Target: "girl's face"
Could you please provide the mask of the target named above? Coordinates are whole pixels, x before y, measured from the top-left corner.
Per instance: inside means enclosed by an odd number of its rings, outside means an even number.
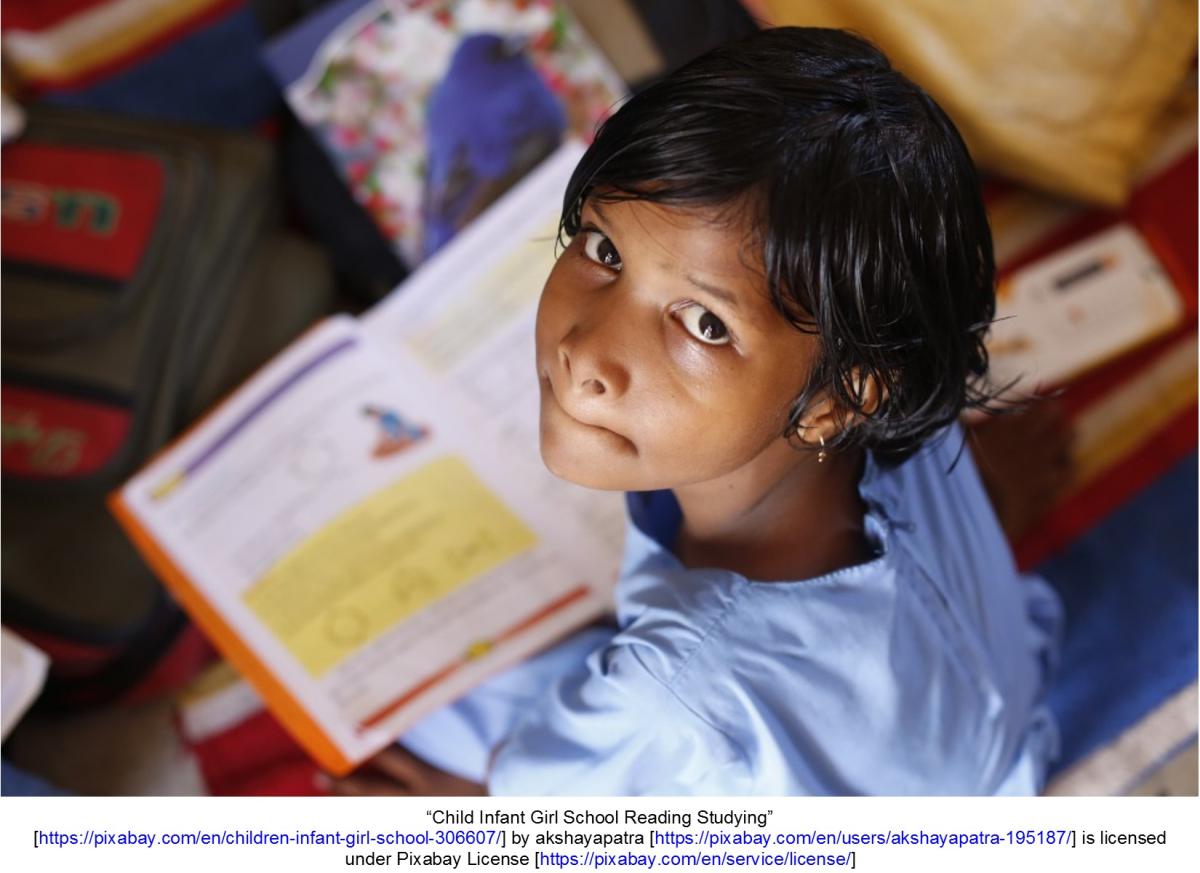
[[[617,490],[653,490],[721,480],[780,453],[789,407],[805,385],[816,351],[816,339],[795,329],[773,308],[747,224],[715,210],[685,209],[636,200],[602,204],[589,199],[583,211],[581,229],[558,260],[545,286],[537,316],[537,362],[541,391],[541,454],[549,470],[563,478],[588,487]]]

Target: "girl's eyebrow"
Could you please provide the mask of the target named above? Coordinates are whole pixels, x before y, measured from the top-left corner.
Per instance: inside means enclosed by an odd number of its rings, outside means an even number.
[[[723,301],[732,309],[740,312],[739,302],[737,296],[731,292],[723,288],[709,284],[690,274],[683,275],[691,284],[700,289],[705,291]]]
[[[583,209],[590,208],[597,216],[602,224],[609,225],[611,224],[608,219],[603,210],[598,202],[590,198],[585,201]]]

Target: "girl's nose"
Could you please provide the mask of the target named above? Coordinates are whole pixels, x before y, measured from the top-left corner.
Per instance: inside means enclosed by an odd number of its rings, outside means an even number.
[[[630,381],[629,371],[622,359],[624,344],[622,335],[622,318],[603,313],[589,323],[576,323],[559,344],[558,351],[560,364],[568,379],[569,390],[581,401],[603,397],[609,400],[617,399],[627,391]]]

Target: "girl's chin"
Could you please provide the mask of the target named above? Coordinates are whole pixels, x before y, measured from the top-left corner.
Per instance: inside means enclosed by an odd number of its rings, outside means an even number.
[[[542,459],[547,469],[556,477],[579,486],[599,490],[621,491],[638,490],[636,485],[630,477],[617,474],[603,459],[597,459],[587,462],[583,462],[576,458],[564,457],[555,452],[547,452],[543,442]]]
[[[624,452],[616,451],[611,446],[595,445],[582,445],[581,441],[556,439],[554,435],[543,432],[540,443],[541,457],[547,469],[556,477],[580,486],[600,490],[621,491],[642,490],[641,477],[636,474],[634,459]]]
[[[554,406],[547,410],[544,405],[539,427],[541,456],[547,469],[557,477],[584,487],[614,491],[637,490],[641,479],[637,448],[629,439],[606,429],[583,424],[574,420]]]

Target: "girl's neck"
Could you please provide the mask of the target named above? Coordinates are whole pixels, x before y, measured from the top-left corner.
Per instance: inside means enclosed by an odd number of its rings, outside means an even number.
[[[832,454],[821,464],[812,453],[798,452],[781,440],[752,463],[719,480],[674,489],[684,515],[675,550],[681,562],[687,567],[716,567],[731,570],[756,581],[784,581],[808,579],[868,560],[871,552],[863,531],[864,505],[857,490],[866,457],[860,449]]]

